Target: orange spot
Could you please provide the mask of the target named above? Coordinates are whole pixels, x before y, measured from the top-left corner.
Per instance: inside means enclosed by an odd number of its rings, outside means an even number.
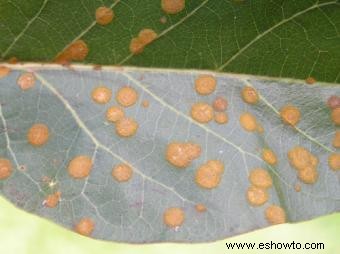
[[[61,191],[60,193],[59,191],[55,193],[47,196],[47,198],[45,200],[45,206],[51,208],[53,208],[57,206],[59,202],[61,195]]]
[[[329,97],[327,101],[327,106],[331,109],[339,108],[340,106],[340,97],[335,95],[333,95]]]
[[[298,171],[298,176],[301,181],[307,184],[312,184],[316,182],[318,178],[318,174],[317,170],[313,167],[306,167],[303,169]]]
[[[306,149],[304,147],[298,146],[294,146],[288,153],[288,158],[290,163],[294,168],[298,170],[302,170],[306,168],[307,167],[316,167],[318,163],[318,159]]]
[[[48,126],[44,124],[38,123],[39,124],[35,124],[28,130],[27,135],[27,139],[30,144],[38,147],[43,145],[46,144],[49,138],[49,131]]]
[[[184,168],[190,165],[193,160],[199,157],[201,153],[201,149],[200,145],[192,143],[171,143],[167,145],[166,156],[167,161],[171,163],[173,165],[179,168]]]
[[[340,131],[336,131],[336,132],[333,139],[332,145],[336,148],[340,148]]]
[[[243,101],[249,104],[256,104],[258,102],[259,98],[258,94],[255,88],[248,86],[246,86],[242,89],[241,96],[243,100]]]
[[[177,227],[182,225],[185,219],[185,215],[183,209],[181,208],[175,207],[171,207],[166,210],[163,215],[163,222],[169,227],[174,228],[172,227]]]
[[[265,170],[261,168],[256,168],[250,172],[249,179],[249,180],[251,183],[253,185],[257,187],[266,189],[272,187],[272,179],[269,173]]]
[[[136,55],[142,53],[144,49],[144,45],[140,39],[138,38],[132,38],[131,42],[130,43],[129,49],[132,54]]]
[[[133,172],[130,166],[126,164],[119,164],[113,168],[112,173],[113,178],[119,182],[125,182],[129,180],[132,176]]]
[[[280,115],[283,122],[290,125],[294,126],[300,121],[301,115],[301,114],[298,108],[294,106],[290,105],[285,105],[287,106],[282,107],[280,111]]]
[[[2,180],[6,179],[11,175],[12,171],[12,164],[8,159],[2,158],[0,156],[0,180]]]
[[[6,77],[11,71],[11,69],[5,66],[0,66],[0,79]]]
[[[185,0],[161,0],[161,6],[163,11],[168,14],[176,14],[182,11],[185,7]]]
[[[340,169],[340,153],[335,153],[331,154],[328,158],[328,163],[330,168],[335,171],[339,171]]]
[[[195,120],[200,123],[207,123],[212,120],[214,116],[214,112],[212,107],[209,104],[201,102],[199,102],[194,104],[193,103],[191,110],[191,117]]]
[[[254,186],[250,186],[247,191],[247,199],[249,203],[253,206],[260,206],[267,202],[269,197],[268,193],[267,193],[266,189],[259,188]]]
[[[107,121],[113,122],[114,123],[122,119],[125,115],[123,109],[117,106],[113,106],[109,108],[108,109],[106,112],[106,117]]]
[[[208,189],[216,188],[219,184],[221,180],[222,175],[224,171],[224,166],[222,162],[217,160],[209,160],[198,168],[195,175],[195,181],[199,186],[203,188]]]
[[[280,207],[275,205],[272,205],[265,209],[265,216],[268,222],[273,225],[276,224],[281,224],[286,222],[286,214],[284,210]]]
[[[196,211],[201,212],[205,212],[207,210],[206,206],[200,203],[198,204],[196,204],[195,207]]]
[[[81,61],[85,59],[88,54],[89,50],[87,44],[82,40],[78,40],[74,42],[69,46],[62,52],[56,57],[55,62],[58,63],[62,64],[66,64],[73,61]]]
[[[123,118],[119,120],[116,124],[116,132],[119,136],[124,137],[130,137],[136,134],[137,131],[139,126],[138,127],[138,123],[132,118],[124,117]]]
[[[336,125],[340,125],[340,107],[333,109],[331,114],[331,118],[334,124]]]
[[[299,184],[295,184],[295,187],[294,188],[296,192],[300,192],[301,190],[301,185]]]
[[[226,99],[222,97],[218,97],[214,100],[213,105],[213,107],[215,111],[220,112],[225,111],[227,109],[228,105],[228,103]]]
[[[316,82],[315,78],[311,77],[309,77],[304,81],[308,84],[311,85],[316,83]]]
[[[35,86],[35,82],[36,82],[34,74],[30,72],[27,72],[20,75],[17,81],[18,86],[24,91],[33,88]]]
[[[256,118],[250,113],[246,112],[246,113],[241,114],[240,119],[240,123],[241,125],[245,130],[249,132],[253,132],[257,131],[258,126]]]
[[[228,120],[228,115],[224,112],[218,112],[214,114],[214,119],[216,123],[221,124],[225,124],[227,123],[229,119]]]
[[[19,60],[18,58],[13,56],[14,57],[10,57],[7,62],[10,64],[16,64],[20,61]]]
[[[112,90],[104,86],[98,86],[92,90],[91,96],[94,102],[98,103],[99,104],[105,104],[109,102],[112,96]]]
[[[86,236],[90,236],[92,234],[95,225],[93,220],[89,218],[83,218],[76,224],[75,229],[75,231],[80,234]]]
[[[149,107],[150,103],[148,100],[143,100],[142,102],[142,106],[145,108]]]
[[[135,104],[138,98],[138,94],[135,89],[131,87],[126,86],[121,88],[120,88],[116,94],[116,99],[118,103],[122,106],[127,107],[131,106]]]
[[[264,161],[271,165],[273,165],[277,164],[277,158],[275,154],[272,150],[268,149],[264,148],[266,149],[263,149],[262,153],[262,157]]]
[[[103,26],[108,24],[112,21],[114,17],[114,13],[112,9],[111,9],[107,7],[103,6],[96,9],[95,18],[96,16],[96,21],[99,25],[103,25]]]
[[[68,172],[71,177],[78,179],[84,178],[88,176],[89,176],[91,170],[93,165],[92,160],[90,157],[82,155],[75,157],[69,162],[68,168]]]
[[[216,86],[216,79],[211,75],[200,75],[195,81],[195,88],[197,93],[201,95],[208,95],[212,93],[215,90]]]
[[[149,44],[157,38],[157,34],[154,30],[145,28],[147,29],[142,29],[139,33],[138,37],[141,43],[145,46]]]

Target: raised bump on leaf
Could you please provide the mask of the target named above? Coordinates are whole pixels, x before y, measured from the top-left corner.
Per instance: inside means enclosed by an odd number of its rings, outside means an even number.
[[[266,189],[260,188],[254,186],[250,186],[248,189],[246,194],[249,204],[253,206],[260,206],[267,202],[269,198],[269,195]]]
[[[212,107],[208,104],[203,102],[199,102],[194,104],[193,104],[191,108],[191,117],[195,120],[200,123],[207,123],[212,120],[214,116],[214,112]]]
[[[168,14],[176,14],[182,11],[185,7],[185,0],[161,0],[161,7],[164,12]]]
[[[338,126],[340,125],[340,107],[333,109],[331,113],[331,118],[334,124]]]
[[[340,153],[332,153],[328,158],[328,163],[330,168],[335,171],[340,171]]]
[[[112,176],[116,181],[120,182],[124,182],[128,181],[132,177],[133,173],[132,167],[126,164],[119,164],[115,166],[112,171]]]
[[[184,168],[189,166],[194,159],[198,158],[201,154],[201,149],[200,145],[188,142],[184,143],[180,143],[174,142],[169,144],[168,143],[165,156],[167,161],[171,163],[173,165],[179,168]]]
[[[340,97],[335,95],[333,95],[329,97],[327,101],[327,105],[330,109],[334,109],[340,107]]]
[[[61,196],[61,192],[59,191],[57,192],[56,192],[52,194],[48,195],[44,201],[45,206],[49,208],[53,208],[57,206],[59,202]]]
[[[67,64],[73,61],[81,61],[85,59],[89,52],[89,49],[86,43],[82,40],[76,40],[70,45],[62,52],[58,54],[55,60],[56,63],[65,64]]]
[[[219,184],[221,180],[222,176],[224,172],[224,165],[221,161],[215,160],[209,160],[198,168],[196,171],[195,176],[195,181],[197,185],[203,188],[207,189],[211,189],[216,188]]]
[[[28,130],[27,135],[27,141],[33,146],[34,146],[38,147],[43,145],[46,144],[49,138],[49,129],[47,125],[40,123],[36,124],[35,124]]]
[[[218,112],[221,112],[226,110],[228,106],[228,101],[223,97],[219,96],[214,99],[216,100],[214,100],[212,105],[214,110]]]
[[[95,88],[94,88],[91,93],[91,98],[92,96],[93,101],[99,104],[105,104],[109,102],[112,96],[112,92],[110,88],[103,86],[99,86]]]
[[[6,77],[11,71],[11,69],[5,66],[0,66],[0,79]]]
[[[336,133],[335,133],[333,138],[332,145],[336,148],[340,148],[340,131],[336,131]]]
[[[127,117],[123,117],[123,118],[116,122],[116,133],[121,137],[130,137],[135,135],[137,131],[139,126],[137,122],[133,118]]]
[[[271,205],[265,209],[265,216],[268,222],[273,225],[277,224],[281,224],[286,222],[286,214],[284,210],[279,206],[275,205]]]
[[[195,81],[195,89],[198,94],[203,95],[208,95],[215,91],[216,87],[216,80],[214,76],[210,75],[199,75]]]
[[[249,104],[256,104],[259,100],[259,96],[255,88],[249,86],[245,86],[242,90],[241,92],[241,96],[244,102],[245,102]]]
[[[9,178],[12,173],[13,168],[12,165],[11,161],[5,158],[1,158],[0,156],[0,180],[3,180]]]
[[[122,119],[125,115],[124,110],[121,108],[117,106],[111,106],[111,107],[107,109],[106,113],[106,117],[107,121],[115,123],[116,122]]]
[[[277,164],[277,157],[273,151],[267,148],[266,148],[262,150],[262,157],[264,161],[271,165],[273,165]]]
[[[216,112],[214,115],[214,121],[219,124],[224,124],[228,123],[229,118],[228,117],[227,113],[223,112]]]
[[[177,227],[182,225],[185,219],[185,214],[183,209],[178,207],[171,207],[166,210],[163,215],[163,221],[167,226],[172,228]]]
[[[89,176],[90,172],[92,169],[92,165],[93,163],[91,158],[87,156],[83,155],[81,155],[74,157],[69,163],[68,168],[68,172],[70,176],[77,179],[81,179],[86,177]]]
[[[196,204],[195,207],[196,211],[201,213],[206,211],[207,209],[205,205],[200,203]]]
[[[126,86],[119,89],[116,94],[116,99],[118,103],[122,106],[127,107],[134,105],[137,101],[138,99],[138,95],[137,91],[133,88],[128,86]]]
[[[283,107],[282,107],[280,111],[280,115],[282,120],[285,124],[288,124],[294,126],[300,121],[301,115],[301,114],[298,108],[292,105],[287,105]]]
[[[316,79],[313,77],[310,77],[306,78],[305,82],[310,85],[312,85],[316,83]]]
[[[272,179],[269,173],[265,170],[261,168],[256,168],[250,172],[249,179],[250,183],[255,186],[260,188],[264,188],[266,189],[272,187],[273,181],[272,183]]]
[[[18,86],[23,90],[25,91],[30,89],[34,87],[36,82],[34,74],[30,72],[26,72],[22,74],[21,74],[18,79],[17,82]]]
[[[95,224],[93,220],[89,218],[82,218],[75,226],[75,231],[80,234],[86,236],[90,236],[94,230]]]
[[[256,117],[251,114],[252,113],[246,112],[244,113],[242,113],[239,120],[240,120],[240,123],[244,130],[248,131],[249,132],[253,132],[257,131],[258,126],[257,122]]]
[[[114,13],[112,9],[104,6],[100,6],[102,7],[97,8],[95,14],[95,16],[97,24],[102,25],[104,26],[110,24],[114,17]]]

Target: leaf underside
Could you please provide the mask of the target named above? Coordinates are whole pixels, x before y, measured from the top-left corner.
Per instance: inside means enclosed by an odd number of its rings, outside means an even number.
[[[70,70],[58,68],[31,68],[38,79],[33,89],[22,91],[16,84],[16,79],[27,67],[17,67],[10,75],[0,80],[0,156],[11,160],[15,169],[8,179],[0,181],[0,193],[20,208],[47,218],[72,230],[76,222],[85,217],[93,218],[95,228],[91,237],[105,240],[134,243],[169,242],[205,242],[225,238],[269,226],[264,214],[265,209],[272,204],[281,206],[287,214],[287,222],[296,222],[340,211],[340,173],[329,168],[327,161],[328,155],[336,150],[331,146],[335,128],[330,119],[330,111],[325,102],[330,95],[340,94],[340,89],[336,86],[308,85],[261,80],[256,78],[216,74],[218,86],[215,92],[208,96],[200,96],[194,91],[193,82],[199,73],[189,72],[148,71],[135,69],[118,69],[94,71],[78,68]],[[138,134],[129,138],[121,138],[115,134],[114,125],[105,121],[105,113],[108,107],[116,104],[114,98],[106,105],[95,104],[91,98],[91,90],[101,84],[110,87],[114,95],[121,86],[128,85],[138,90],[139,98],[135,105],[125,109],[127,115],[136,119],[139,124]],[[304,184],[297,177],[297,173],[288,162],[287,152],[296,145],[302,145],[319,159],[319,180],[314,184]],[[225,97],[229,104],[227,111],[230,120],[227,124],[219,125],[214,122],[202,125],[192,120],[188,113],[193,103],[200,101],[211,103],[217,95]],[[259,167],[265,168],[272,175],[274,186],[269,190],[270,198],[264,206],[251,207],[246,198],[246,192],[249,186],[248,175],[251,170]],[[167,144],[174,141],[198,143],[202,149],[202,155],[185,169],[177,169],[165,160],[165,152]],[[203,189],[194,182],[196,169],[206,161],[220,159],[226,167],[219,186],[211,190]],[[89,177],[81,180],[75,180],[68,175],[67,166],[70,160],[81,153],[93,156],[94,165]],[[51,134],[47,144],[39,148],[32,147],[26,140],[27,130],[36,122],[48,124]],[[283,124],[275,110],[291,102],[300,109],[302,116],[296,130]],[[181,207],[185,214],[185,221],[179,228],[169,228],[163,222],[163,212],[170,207]],[[240,126],[239,118],[242,112],[251,112],[263,126],[264,134],[247,132]],[[115,164],[126,162],[133,166],[133,178],[127,182],[119,183],[112,178],[111,171]],[[251,106],[241,101],[240,92],[246,84],[254,86],[262,97],[257,105]],[[261,159],[261,150],[265,147],[272,149],[278,157],[278,164],[272,167]],[[44,204],[45,196],[61,190],[62,196],[57,208],[47,208]],[[199,214],[195,209],[197,203],[205,204],[207,211]],[[146,109],[140,105],[145,99],[151,104]],[[301,184],[301,191],[296,193],[295,184]],[[47,176],[54,184],[50,185],[44,180]]]
[[[186,1],[186,6],[184,10],[174,15],[166,15],[161,8],[161,0],[85,0],[61,0],[57,1],[43,0],[24,1],[20,0],[2,0],[0,4],[0,59],[5,60],[15,57],[22,61],[37,61],[50,62],[71,43],[80,39],[87,43],[90,51],[84,63],[108,65],[128,65],[150,67],[196,69],[207,69],[225,72],[243,73],[275,77],[286,77],[304,79],[311,76],[320,81],[340,83],[340,0],[305,0],[301,1],[291,0],[228,0],[222,1],[206,0]],[[130,41],[144,28],[151,28],[157,32],[158,38],[145,48],[144,52],[138,55],[132,55],[129,50]],[[95,12],[98,7],[103,5],[114,9],[115,19],[104,27],[95,23]]]

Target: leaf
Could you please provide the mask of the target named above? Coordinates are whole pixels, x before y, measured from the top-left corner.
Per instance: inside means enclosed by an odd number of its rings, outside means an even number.
[[[186,1],[185,9],[176,14],[167,14],[161,9],[161,0],[113,0],[97,1],[61,0],[57,1],[43,0],[28,1],[14,0],[0,3],[0,52],[2,60],[15,57],[22,61],[40,61],[51,62],[72,43],[80,39],[86,42],[90,51],[84,62],[105,65],[130,65],[134,66],[215,70],[225,72],[243,73],[275,77],[286,77],[304,79],[311,76],[321,81],[339,83],[340,77],[340,4],[338,0],[306,0],[302,1],[288,0],[238,0],[220,1],[206,0]],[[129,50],[130,41],[144,28],[152,28],[158,35],[157,39],[147,46],[141,54],[133,55]],[[110,7],[115,12],[115,17],[111,23],[104,26],[96,24],[95,17],[96,8],[104,5]]]
[[[195,91],[193,82],[202,73],[193,71],[146,70],[140,69],[107,67],[97,71],[85,66],[66,69],[53,65],[14,65],[11,74],[0,80],[0,156],[9,159],[13,165],[13,171],[9,178],[0,180],[1,194],[20,208],[47,218],[72,230],[82,218],[90,218],[95,223],[91,237],[114,241],[136,243],[165,242],[203,242],[217,240],[268,226],[270,221],[266,219],[265,212],[272,204],[284,209],[287,222],[296,222],[340,211],[340,171],[332,170],[328,164],[328,157],[336,151],[332,144],[336,128],[330,118],[330,110],[326,104],[329,97],[340,92],[338,86],[327,84],[302,85],[295,81],[269,80],[251,76],[210,73],[217,78],[217,88],[211,95],[199,96]],[[115,133],[115,125],[105,120],[106,109],[117,104],[114,98],[120,88],[127,85],[135,89],[139,96],[136,104],[124,109],[127,116],[137,120],[139,127],[135,135],[124,139]],[[219,95],[228,101],[228,123],[220,125],[212,121],[206,124],[201,124],[192,119],[189,113],[193,104],[197,102],[212,103]],[[305,184],[287,158],[288,151],[297,146],[302,146],[318,159],[316,169],[320,176],[314,184]],[[269,172],[274,184],[268,189],[269,199],[264,205],[254,206],[247,201],[246,194],[251,183],[248,178],[254,168],[262,168]],[[179,169],[166,160],[165,155],[168,144],[176,141],[200,144],[201,155],[185,168]],[[212,189],[203,188],[196,181],[197,170],[209,160],[220,160],[224,166],[220,183]],[[88,178],[74,179],[69,173],[70,160],[79,155],[87,155],[93,159],[93,167]],[[50,132],[49,140],[41,146],[32,146],[27,139],[28,130],[36,123],[45,123]],[[278,111],[287,104],[293,104],[301,111],[301,121],[294,127],[282,123]],[[254,115],[264,131],[247,132],[240,124],[240,117],[245,111]],[[120,182],[111,176],[112,169],[121,162],[132,166],[132,177],[125,182]],[[184,222],[173,227],[164,224],[164,215],[172,206],[183,210]],[[106,104],[95,103],[91,97],[95,88],[103,85],[112,90],[112,99]],[[254,105],[245,103],[240,95],[245,86],[253,86],[260,96],[260,101]],[[25,71],[31,71],[36,77],[36,85],[24,91],[16,83]],[[276,154],[278,162],[272,165],[264,161],[261,154],[264,148],[269,148]],[[53,208],[46,207],[46,196],[61,191],[59,203]],[[195,208],[196,204],[204,204],[206,211]],[[150,102],[146,108],[144,100]]]

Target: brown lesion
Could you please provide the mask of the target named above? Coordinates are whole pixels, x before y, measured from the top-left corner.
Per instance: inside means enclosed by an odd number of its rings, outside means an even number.
[[[81,40],[76,40],[67,47],[60,53],[58,54],[54,60],[55,63],[66,65],[73,61],[83,61],[87,56],[89,52],[89,49],[85,41]]]

